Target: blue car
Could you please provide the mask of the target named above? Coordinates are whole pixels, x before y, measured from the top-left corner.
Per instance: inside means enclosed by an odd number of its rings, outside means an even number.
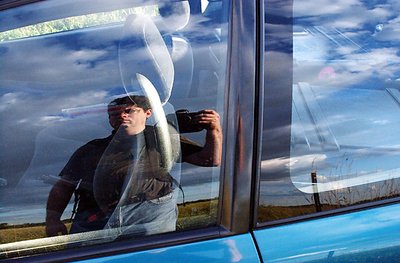
[[[400,262],[400,3],[394,0],[315,1],[307,0],[30,0],[6,0],[0,2],[0,114],[1,118],[0,169],[0,260],[25,262]],[[141,125],[134,138],[128,136],[135,125]]]

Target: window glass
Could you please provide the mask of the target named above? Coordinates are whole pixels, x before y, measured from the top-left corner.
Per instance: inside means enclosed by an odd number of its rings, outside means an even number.
[[[400,74],[400,51],[397,33],[400,29],[399,20],[400,4],[395,1],[342,1],[336,2],[295,1],[284,1],[278,10],[273,10],[275,1],[266,1],[265,26],[266,30],[265,43],[265,100],[259,212],[259,221],[270,221],[395,197],[400,196],[400,138],[397,132],[400,126],[398,115],[400,108],[399,78]]]
[[[224,116],[224,96],[228,23],[219,19],[226,16],[227,10],[213,8],[213,16],[206,16],[200,11],[191,11],[191,4],[201,7],[204,1],[165,1],[159,2],[125,1],[43,1],[0,12],[0,21],[13,21],[13,25],[1,23],[0,32],[14,32],[41,27],[44,21],[68,20],[71,24],[67,31],[24,35],[19,38],[0,42],[0,100],[1,128],[0,159],[0,258],[111,241],[122,238],[128,238],[211,226],[216,224],[222,145],[222,120]],[[111,16],[130,10],[120,21],[106,18],[94,27],[81,26],[81,21],[90,21],[101,9]]]

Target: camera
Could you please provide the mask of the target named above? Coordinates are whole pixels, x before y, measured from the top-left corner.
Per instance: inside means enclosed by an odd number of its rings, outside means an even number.
[[[185,109],[180,109],[182,110],[177,110],[175,114],[178,126],[179,132],[184,133],[198,132],[204,129],[202,126],[194,122],[194,117],[200,112],[189,112],[189,111]]]

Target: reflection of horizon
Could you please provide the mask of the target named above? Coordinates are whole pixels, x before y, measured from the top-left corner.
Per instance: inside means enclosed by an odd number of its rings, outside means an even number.
[[[31,223],[40,223],[44,222],[48,194],[52,186],[41,180],[26,180],[23,186],[13,189],[2,189],[2,194],[0,202],[0,223],[16,224]],[[219,189],[219,182],[209,178],[209,171],[204,171],[204,176],[199,176],[199,170],[195,172],[197,180],[193,181],[189,180],[184,184],[182,186],[185,197],[185,202],[193,202],[211,199],[218,197]],[[63,215],[63,219],[69,219],[72,213],[73,201],[73,197]],[[178,203],[179,204],[183,202],[182,192],[179,190]],[[52,180],[57,178],[54,176],[50,176]]]
[[[304,194],[297,190],[290,182],[286,181],[260,181],[260,201],[259,205],[285,206],[307,205],[311,204],[304,198]]]

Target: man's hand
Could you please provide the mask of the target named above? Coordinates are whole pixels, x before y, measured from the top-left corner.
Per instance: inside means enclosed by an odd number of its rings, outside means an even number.
[[[60,178],[50,191],[47,203],[46,210],[46,234],[49,236],[55,236],[61,233],[62,235],[67,234],[67,230],[65,226],[60,219],[75,189],[76,185],[69,182]]]
[[[68,232],[66,226],[60,221],[62,220],[50,220],[46,222],[46,235],[50,237],[60,235],[58,234],[64,235],[68,234]]]
[[[220,118],[219,114],[215,111],[210,109],[200,110],[194,117],[193,122],[197,125],[202,127],[207,130],[206,134],[205,143],[201,151],[188,156],[185,159],[186,162],[196,165],[203,166],[218,166],[221,164],[222,154],[222,131],[220,122]]]
[[[195,115],[194,120],[195,123],[200,125],[206,129],[207,131],[211,131],[215,130],[216,131],[221,132],[220,116],[219,115],[216,111],[210,109],[206,109],[200,111]]]

